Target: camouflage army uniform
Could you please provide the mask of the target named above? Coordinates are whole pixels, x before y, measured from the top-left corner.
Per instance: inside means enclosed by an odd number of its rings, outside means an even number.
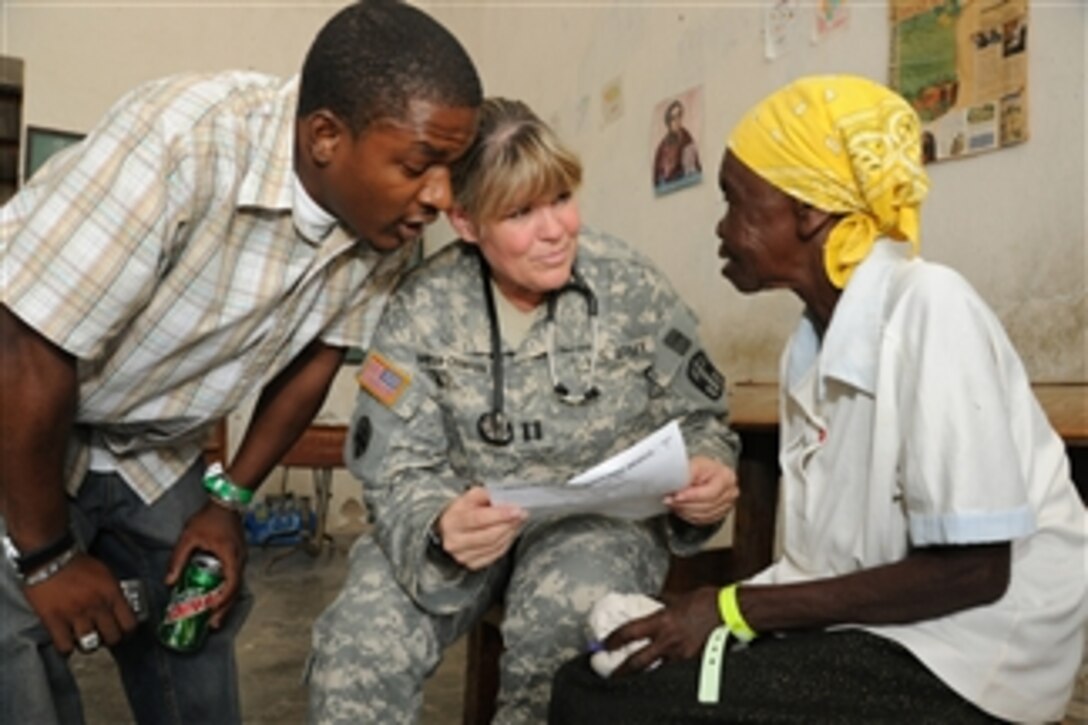
[[[515,439],[506,447],[488,443],[478,434],[477,419],[492,408],[491,337],[478,254],[473,246],[456,242],[435,255],[397,291],[384,315],[361,374],[362,387],[347,445],[348,466],[364,483],[364,496],[375,525],[375,537],[362,537],[353,548],[347,585],[315,625],[310,671],[311,716],[316,722],[412,722],[419,716],[422,681],[437,667],[442,652],[494,602],[505,603],[498,722],[543,722],[553,671],[584,646],[583,624],[590,605],[607,590],[658,592],[663,580],[670,552],[693,554],[717,527],[696,527],[669,515],[637,523],[589,516],[530,521],[505,557],[477,573],[460,566],[429,540],[429,530],[446,505],[473,483],[562,482],[675,419],[680,419],[689,455],[704,455],[734,466],[738,443],[726,424],[724,381],[698,342],[695,318],[658,271],[618,239],[582,230],[576,268],[599,304],[598,397],[582,405],[567,405],[555,394],[548,366],[546,305],[541,305],[526,337],[515,350],[503,347],[505,410],[513,425]],[[576,394],[588,386],[591,344],[586,299],[568,292],[557,297],[555,316],[556,376]]]

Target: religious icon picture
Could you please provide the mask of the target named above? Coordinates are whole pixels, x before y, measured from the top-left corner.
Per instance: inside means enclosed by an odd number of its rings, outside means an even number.
[[[703,92],[701,85],[666,98],[656,105],[651,122],[652,134],[652,177],[655,194],[662,195],[698,183],[702,178],[702,169],[698,145],[702,130],[703,110]]]

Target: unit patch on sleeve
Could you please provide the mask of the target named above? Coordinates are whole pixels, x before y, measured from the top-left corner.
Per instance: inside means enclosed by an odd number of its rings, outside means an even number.
[[[367,356],[357,376],[359,385],[376,399],[387,407],[391,407],[407,388],[411,380],[411,376],[398,368],[378,353],[372,351]]]
[[[688,376],[691,383],[710,399],[715,400],[720,399],[724,391],[724,378],[707,356],[704,351],[701,350],[691,357],[688,366]]]
[[[363,416],[358,419],[355,426],[352,437],[352,456],[355,460],[361,458],[367,450],[372,436],[373,428],[369,417]]]

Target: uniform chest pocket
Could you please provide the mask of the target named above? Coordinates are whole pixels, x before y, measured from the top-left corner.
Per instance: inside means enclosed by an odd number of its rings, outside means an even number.
[[[554,457],[556,440],[550,433],[554,430],[554,418],[546,409],[554,395],[548,382],[546,360],[543,355],[524,357],[507,354],[503,358],[501,388],[498,395],[490,355],[480,353],[446,357],[440,367],[431,366],[428,372],[435,381],[448,435],[464,453],[466,464],[472,468],[474,477],[494,480],[513,474],[536,458],[547,460]]]
[[[475,419],[492,408],[494,378],[492,374],[490,357],[484,353],[420,359],[422,370],[434,381],[438,401],[449,427],[455,431],[458,438],[466,438],[469,431],[475,429]]]
[[[647,336],[633,338],[605,339],[598,355],[597,367],[595,376],[600,393],[596,415],[611,420],[613,425],[622,428],[643,425],[646,413],[652,399],[660,395],[662,390],[653,377],[654,351],[653,339]]]

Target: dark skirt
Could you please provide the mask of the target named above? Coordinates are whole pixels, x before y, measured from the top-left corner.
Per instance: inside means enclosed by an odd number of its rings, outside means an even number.
[[[620,725],[662,725],[673,723],[772,722],[795,723],[1000,723],[950,689],[903,647],[889,640],[858,629],[759,638],[748,646],[728,651],[723,669],[719,703],[701,705],[697,699],[700,658],[669,663],[649,672],[609,679],[600,678],[591,668],[586,655],[566,663],[556,675],[549,714],[551,725],[582,725],[605,723]]]

